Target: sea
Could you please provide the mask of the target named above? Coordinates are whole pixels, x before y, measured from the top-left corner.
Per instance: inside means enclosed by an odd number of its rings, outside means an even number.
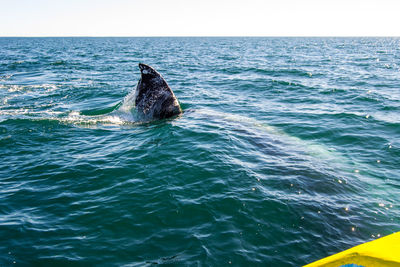
[[[360,244],[400,230],[400,38],[339,38],[188,37],[94,38],[86,37],[33,38],[1,37],[0,42],[0,266],[300,266]],[[138,63],[148,64],[160,72],[179,100],[184,114],[164,120],[141,120],[136,113],[133,96],[140,74]]]

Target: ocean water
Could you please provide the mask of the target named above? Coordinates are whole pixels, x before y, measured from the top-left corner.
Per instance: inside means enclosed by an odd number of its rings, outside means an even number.
[[[299,266],[362,243],[400,230],[400,38],[0,38],[0,265],[67,266],[149,266],[160,264],[172,266]],[[184,111],[181,116],[167,120],[142,122],[136,118],[131,95],[140,77],[138,62],[150,64],[162,74],[178,98]]]

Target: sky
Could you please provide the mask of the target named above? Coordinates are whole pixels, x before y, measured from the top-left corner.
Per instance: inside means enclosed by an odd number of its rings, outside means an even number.
[[[400,36],[400,0],[395,0],[214,0],[64,0],[0,0],[0,36]]]

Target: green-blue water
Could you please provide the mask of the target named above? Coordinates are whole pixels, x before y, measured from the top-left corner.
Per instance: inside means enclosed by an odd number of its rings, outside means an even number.
[[[299,266],[359,244],[400,230],[400,39],[396,38],[0,38],[0,265],[60,266],[64,265],[141,266],[160,264],[195,266]],[[126,96],[133,90],[140,76],[139,61],[153,66],[163,75],[178,98],[185,113],[174,119],[142,123],[135,120],[133,105]]]

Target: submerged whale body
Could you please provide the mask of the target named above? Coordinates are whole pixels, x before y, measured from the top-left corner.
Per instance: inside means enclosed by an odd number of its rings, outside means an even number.
[[[165,80],[155,69],[145,64],[139,63],[139,67],[141,72],[141,78],[137,85],[135,95],[135,104],[138,114],[146,119],[162,119],[171,117],[182,113],[182,110],[177,99]]]

